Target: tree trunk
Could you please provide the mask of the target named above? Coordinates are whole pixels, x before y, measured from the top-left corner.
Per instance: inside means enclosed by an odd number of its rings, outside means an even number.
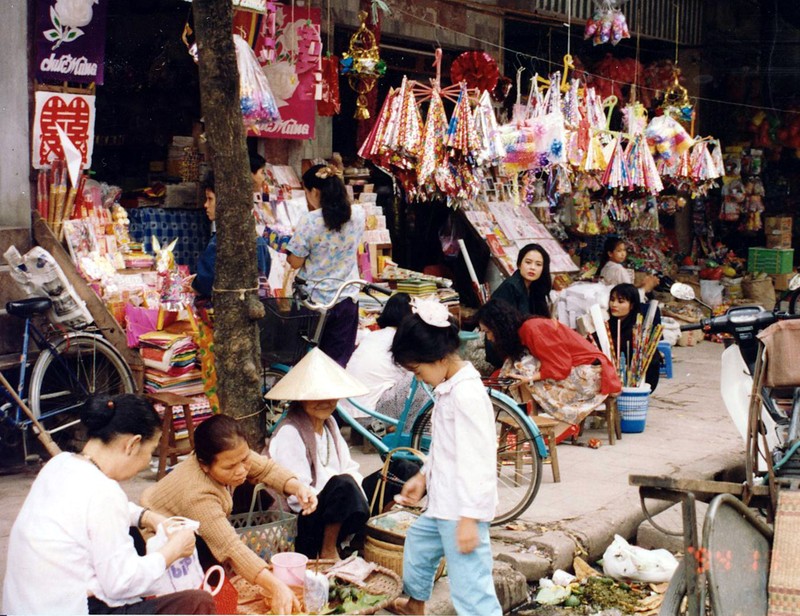
[[[260,353],[256,320],[265,314],[257,295],[257,278],[256,235],[252,210],[252,185],[239,98],[239,77],[232,34],[233,10],[231,0],[193,0],[193,10],[199,56],[199,82],[202,108],[215,177],[217,240],[217,254],[213,297],[215,318],[214,325],[215,358],[221,409],[227,414],[242,419],[252,447],[256,446],[264,435],[256,413],[261,406],[260,389]]]

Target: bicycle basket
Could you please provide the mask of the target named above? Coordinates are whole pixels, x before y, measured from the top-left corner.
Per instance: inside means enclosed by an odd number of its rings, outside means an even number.
[[[268,562],[273,554],[281,552],[293,551],[297,532],[297,515],[292,513],[279,510],[255,510],[259,492],[268,490],[265,485],[259,483],[254,490],[249,513],[231,515],[228,519],[244,543],[260,557]]]
[[[266,366],[276,363],[293,365],[298,362],[305,354],[308,348],[307,338],[312,335],[319,318],[319,314],[304,307],[292,298],[262,298],[266,313],[265,317],[259,321],[262,364]]]

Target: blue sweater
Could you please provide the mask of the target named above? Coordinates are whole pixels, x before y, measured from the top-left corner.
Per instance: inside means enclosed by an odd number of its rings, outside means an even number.
[[[215,275],[216,249],[216,232],[211,237],[207,246],[200,258],[197,264],[197,274],[193,281],[192,285],[200,297],[211,298]],[[264,275],[268,276],[271,268],[271,257],[268,248],[268,244],[265,238],[259,236],[257,239],[257,247],[258,269],[259,275]]]

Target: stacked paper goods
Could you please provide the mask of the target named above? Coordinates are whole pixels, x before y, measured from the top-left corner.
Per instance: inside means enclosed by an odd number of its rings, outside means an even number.
[[[151,331],[140,336],[140,353],[145,363],[144,388],[145,392],[168,392],[189,396],[203,394],[203,380],[196,360],[197,346],[191,335],[184,333],[173,333],[165,331]]]

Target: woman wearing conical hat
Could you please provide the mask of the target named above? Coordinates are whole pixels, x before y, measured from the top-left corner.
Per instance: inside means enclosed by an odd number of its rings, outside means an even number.
[[[335,421],[332,417],[339,399],[366,394],[369,389],[354,378],[321,350],[313,349],[282,379],[271,389],[266,398],[293,401],[288,412],[269,442],[268,455],[280,465],[287,468],[304,484],[308,485],[317,493],[318,505],[313,513],[299,517],[295,549],[311,558],[328,558],[339,559],[339,546],[345,537],[362,533],[369,515],[369,507],[361,485],[363,478]],[[288,497],[288,506],[298,512],[301,508],[295,497]]]

